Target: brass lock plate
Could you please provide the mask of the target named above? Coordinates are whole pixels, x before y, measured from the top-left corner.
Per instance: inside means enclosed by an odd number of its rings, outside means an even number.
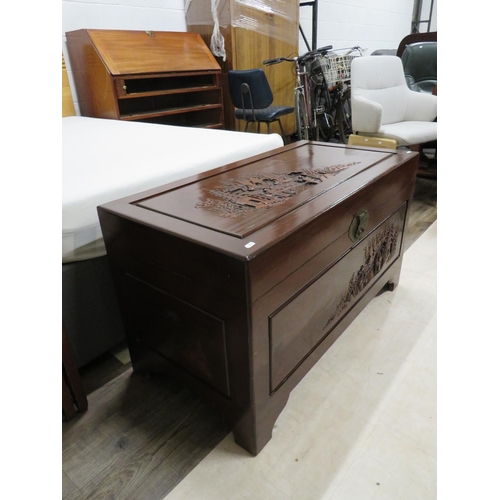
[[[368,224],[369,219],[369,215],[368,210],[362,209],[355,214],[351,223],[348,231],[349,237],[352,242],[356,242],[360,240]]]

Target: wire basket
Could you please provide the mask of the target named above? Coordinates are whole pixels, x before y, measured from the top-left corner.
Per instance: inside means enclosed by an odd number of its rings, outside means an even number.
[[[331,53],[322,57],[320,61],[325,79],[328,87],[332,87],[351,78],[351,63],[353,58],[358,56],[350,53],[342,55]]]

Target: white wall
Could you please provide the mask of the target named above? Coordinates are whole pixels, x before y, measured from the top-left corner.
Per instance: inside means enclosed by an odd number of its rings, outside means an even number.
[[[62,0],[62,35],[65,39],[65,32],[83,28],[110,29],[152,30],[161,31],[186,31],[186,26],[184,8],[184,0]]]
[[[377,49],[395,49],[402,38],[410,33],[414,0],[318,0],[318,46],[331,44],[336,48],[360,45],[369,53]],[[174,31],[186,31],[184,8],[184,0],[62,0],[62,25],[63,51],[66,32],[82,28],[127,29]],[[300,22],[309,42],[312,42],[312,7],[300,7]],[[306,47],[300,37],[300,52],[306,51]],[[434,16],[433,25],[437,22]]]

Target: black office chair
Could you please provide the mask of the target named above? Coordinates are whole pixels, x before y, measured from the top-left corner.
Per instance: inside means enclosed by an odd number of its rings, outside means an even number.
[[[260,123],[267,123],[267,132],[270,133],[270,123],[278,121],[283,139],[285,140],[285,134],[281,122],[280,117],[290,114],[294,112],[294,107],[286,106],[271,106],[273,99],[273,94],[266,76],[262,69],[253,69],[249,70],[230,70],[228,73],[229,89],[232,102],[235,107],[235,118],[246,121],[245,132],[248,130],[249,122],[257,122],[258,132],[260,132]]]
[[[403,65],[406,81],[409,88],[414,91],[428,93],[432,93],[437,83],[437,42],[431,41],[424,41],[407,45],[401,57]]]

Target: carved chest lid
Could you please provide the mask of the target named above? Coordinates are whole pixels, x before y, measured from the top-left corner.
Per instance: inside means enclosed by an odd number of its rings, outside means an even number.
[[[403,153],[362,148],[352,148],[326,143],[315,143],[302,141],[238,162],[108,204],[104,208],[139,220],[160,229],[245,258],[249,258],[253,252],[283,238],[324,211],[341,202],[351,194],[408,159]]]

